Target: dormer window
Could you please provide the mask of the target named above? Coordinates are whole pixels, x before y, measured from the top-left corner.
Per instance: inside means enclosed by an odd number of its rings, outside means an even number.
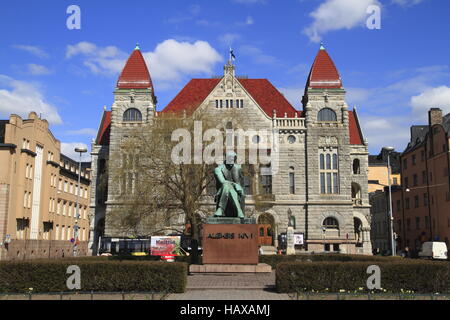
[[[123,115],[123,121],[126,122],[141,122],[142,120],[142,116],[141,112],[137,109],[133,108],[130,108],[125,111]]]

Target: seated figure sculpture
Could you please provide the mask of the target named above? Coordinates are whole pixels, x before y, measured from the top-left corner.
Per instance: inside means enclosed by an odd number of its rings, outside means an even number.
[[[235,152],[228,152],[224,163],[215,168],[214,172],[216,183],[217,192],[215,197],[216,207],[215,217],[232,217],[245,218],[244,214],[245,196],[244,191],[241,185],[242,177],[241,165],[236,164],[237,156]]]

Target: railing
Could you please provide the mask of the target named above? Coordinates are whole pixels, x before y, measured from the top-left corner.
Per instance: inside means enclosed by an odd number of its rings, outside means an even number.
[[[275,126],[280,129],[306,129],[305,122],[305,118],[276,118],[275,121]]]

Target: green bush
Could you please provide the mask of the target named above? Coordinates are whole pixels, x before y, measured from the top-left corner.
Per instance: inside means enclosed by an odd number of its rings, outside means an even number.
[[[450,264],[445,262],[402,260],[394,261],[363,262],[349,262],[345,263],[337,262],[288,262],[278,264],[276,270],[276,285],[278,292],[283,293],[290,292],[339,292],[342,290],[353,292],[357,291],[362,292],[368,292],[366,282],[371,274],[367,274],[367,267],[371,265],[379,265],[381,272],[381,286],[383,292],[400,293],[404,292],[425,293],[450,293]]]
[[[15,262],[0,262],[0,293],[19,293],[30,292],[32,287],[32,292],[68,292],[66,282],[70,274],[65,274],[69,265],[78,265],[81,271],[81,292],[146,292],[181,293],[185,291],[187,280],[187,265],[183,263],[150,262],[136,261],[109,261],[103,257],[94,259],[73,258],[58,260],[42,260]]]
[[[373,256],[367,255],[356,255],[334,254],[304,254],[302,255],[263,255],[259,257],[259,262],[269,264],[272,268],[276,268],[277,264],[285,262],[303,262],[310,261],[308,262],[329,261],[349,262],[353,262],[376,261],[398,261],[402,258],[396,257]]]

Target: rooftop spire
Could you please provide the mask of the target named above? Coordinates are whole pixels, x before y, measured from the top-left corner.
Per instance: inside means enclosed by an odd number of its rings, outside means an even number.
[[[122,71],[119,78],[117,83],[117,87],[121,89],[144,89],[153,87],[151,78],[146,63],[142,54],[139,48],[139,44],[137,44],[135,50],[131,54]]]
[[[139,43],[136,43],[136,46],[134,50],[140,50],[140,46]]]
[[[316,56],[309,75],[307,84],[307,88],[324,89],[335,89],[342,88],[342,82],[338,71],[334,63],[321,42],[320,49]]]
[[[325,50],[324,44],[322,41],[320,45],[320,50]]]

